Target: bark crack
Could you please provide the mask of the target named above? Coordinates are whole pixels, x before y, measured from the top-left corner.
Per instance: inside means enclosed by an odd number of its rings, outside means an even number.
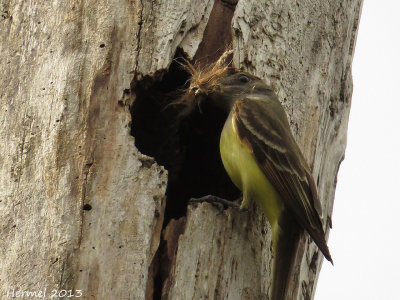
[[[138,76],[138,66],[140,53],[141,47],[141,34],[143,23],[143,13],[144,7],[143,0],[140,0],[140,6],[141,6],[139,10],[139,16],[137,36],[136,56],[135,62],[134,73],[134,77],[133,82],[135,82],[137,80]]]

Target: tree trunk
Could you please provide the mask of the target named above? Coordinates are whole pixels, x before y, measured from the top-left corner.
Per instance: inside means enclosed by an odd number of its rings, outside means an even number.
[[[2,77],[0,83],[1,103],[0,156],[0,298],[27,292],[46,292],[47,298],[54,290],[62,296],[65,290],[88,299],[268,299],[271,260],[269,224],[255,204],[246,214],[228,208],[222,212],[207,204],[186,206],[188,198],[202,193],[219,191],[226,196],[235,197],[237,193],[223,172],[211,163],[207,170],[210,180],[201,176],[190,159],[193,140],[189,144],[190,135],[180,133],[187,128],[195,135],[197,127],[173,123],[174,113],[165,108],[173,93],[184,84],[187,74],[172,60],[181,55],[203,64],[214,60],[231,43],[234,50],[233,63],[272,84],[288,113],[294,135],[313,170],[322,204],[327,228],[331,218],[337,171],[344,156],[347,126],[352,91],[351,64],[362,0],[304,2],[212,0],[130,1],[21,1],[0,0],[0,41]],[[304,237],[299,248],[295,275],[291,280],[290,288],[294,299],[312,299],[322,258],[309,237]],[[214,159],[219,150],[211,147],[205,153]],[[218,138],[218,132],[206,132],[214,139]]]

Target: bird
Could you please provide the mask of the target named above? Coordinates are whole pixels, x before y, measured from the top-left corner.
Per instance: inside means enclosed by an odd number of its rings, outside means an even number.
[[[220,154],[224,168],[234,184],[242,191],[242,200],[239,210],[247,210],[251,201],[255,201],[261,208],[267,218],[272,230],[272,284],[271,299],[276,300],[290,299],[288,292],[289,277],[293,266],[297,245],[303,233],[307,232],[328,261],[333,262],[325,237],[321,205],[311,170],[293,136],[286,113],[272,88],[261,79],[249,73],[223,65],[222,58],[216,64],[201,72],[196,70],[194,66],[185,67],[192,73],[192,80],[186,94],[180,101],[186,103],[189,111],[200,105],[206,99],[225,112],[227,117],[220,136]],[[210,199],[212,203],[220,199],[225,206],[227,200],[211,195],[191,200],[200,201]]]

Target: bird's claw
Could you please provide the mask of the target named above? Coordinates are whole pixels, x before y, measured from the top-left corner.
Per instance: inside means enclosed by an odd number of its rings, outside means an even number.
[[[203,202],[207,202],[218,208],[219,211],[221,212],[228,207],[232,207],[236,209],[240,209],[240,205],[236,203],[219,197],[212,195],[208,195],[203,197],[197,198],[190,198],[189,200],[189,204],[199,203]]]

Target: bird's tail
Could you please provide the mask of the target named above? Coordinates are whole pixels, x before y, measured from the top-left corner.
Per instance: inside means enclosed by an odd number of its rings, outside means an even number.
[[[294,262],[298,246],[302,231],[290,214],[284,211],[273,229],[273,258],[272,283],[271,300],[286,300],[293,299],[293,295],[289,295],[288,287],[289,281],[292,277]]]

